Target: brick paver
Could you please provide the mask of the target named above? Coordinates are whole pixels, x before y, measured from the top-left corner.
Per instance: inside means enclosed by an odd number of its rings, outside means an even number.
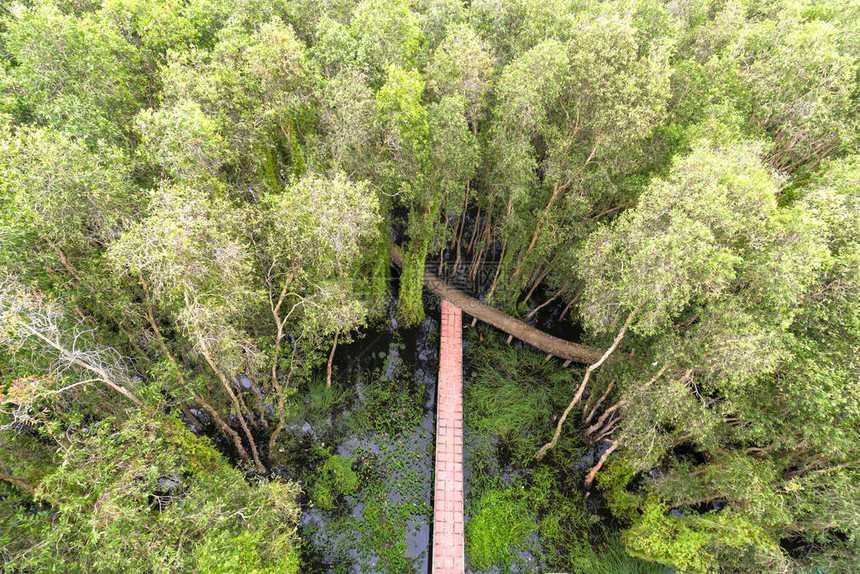
[[[462,574],[464,569],[463,485],[462,396],[463,369],[462,364],[462,312],[456,307],[443,299],[440,345],[440,364],[438,382],[435,482],[433,553],[433,572],[441,574]]]

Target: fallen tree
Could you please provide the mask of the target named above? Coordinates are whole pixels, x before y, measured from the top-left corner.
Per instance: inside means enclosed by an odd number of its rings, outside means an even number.
[[[468,314],[501,330],[525,342],[550,355],[578,363],[591,364],[601,359],[602,354],[598,350],[588,346],[564,340],[541,331],[452,287],[431,272],[424,270],[424,286],[438,296],[450,302]],[[392,245],[389,258],[399,267],[403,265],[403,256],[398,246]]]

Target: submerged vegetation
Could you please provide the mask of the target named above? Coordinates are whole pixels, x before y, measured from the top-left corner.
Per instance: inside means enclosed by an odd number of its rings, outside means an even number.
[[[852,0],[15,0],[0,2],[0,565],[5,572],[412,572],[428,565],[438,316],[423,282],[432,272],[500,312],[584,346],[591,364],[570,365],[470,321],[465,395],[468,563],[472,569],[505,571],[854,573],[860,570],[860,7]]]

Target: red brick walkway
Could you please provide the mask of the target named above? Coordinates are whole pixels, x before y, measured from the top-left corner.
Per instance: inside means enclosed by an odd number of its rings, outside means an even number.
[[[460,309],[443,299],[442,304],[441,344],[438,389],[435,478],[434,532],[433,537],[433,573],[462,574],[464,570],[463,476],[463,450],[462,381],[463,377],[462,358],[462,315]]]

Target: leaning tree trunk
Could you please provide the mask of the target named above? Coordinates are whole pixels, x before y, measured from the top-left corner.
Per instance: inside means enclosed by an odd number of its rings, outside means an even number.
[[[438,296],[450,302],[468,314],[497,328],[535,347],[548,354],[571,361],[588,364],[599,360],[601,356],[598,350],[588,346],[563,340],[543,332],[501,311],[483,303],[450,286],[432,273],[424,271],[424,286]],[[396,265],[403,265],[403,256],[399,248],[393,245],[390,251],[390,257]]]

